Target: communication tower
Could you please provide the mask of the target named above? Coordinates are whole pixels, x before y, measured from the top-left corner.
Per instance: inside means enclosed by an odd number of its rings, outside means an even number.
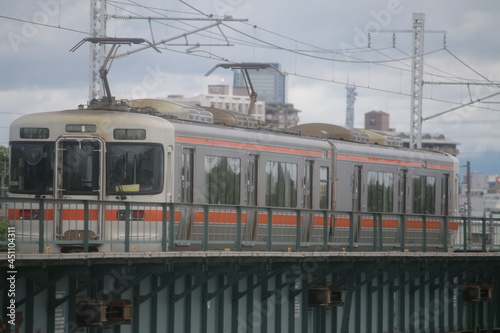
[[[347,84],[345,88],[347,90],[346,109],[346,127],[351,128],[355,127],[354,126],[354,105],[356,98],[357,94],[355,85],[353,85]]]
[[[104,88],[101,82],[100,72],[102,61],[106,55],[105,45],[98,43],[90,43],[89,60],[90,67],[89,76],[89,101],[96,99],[104,95]],[[90,21],[90,26],[91,38],[106,37],[106,0],[91,0]]]

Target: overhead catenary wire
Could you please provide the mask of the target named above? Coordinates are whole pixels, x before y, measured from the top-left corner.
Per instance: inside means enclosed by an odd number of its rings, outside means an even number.
[[[114,0],[107,0],[107,4],[118,4],[134,6],[143,8],[152,11],[161,11],[174,13],[178,14],[195,15],[200,15],[202,14],[185,11],[173,10],[165,8],[146,6],[139,4],[138,4],[134,1],[130,1],[126,2]]]
[[[234,37],[230,37],[234,44],[267,49],[281,49],[287,51],[292,51],[292,49],[277,46],[270,43],[264,41],[263,43],[257,45],[255,37],[250,41],[245,41]],[[346,56],[346,53],[372,52],[372,50],[365,48],[361,48],[341,50],[329,50],[320,48],[316,46],[318,53],[337,53],[342,56]],[[141,16],[140,14],[131,11],[122,7],[117,7],[127,12],[132,13],[138,18],[148,19],[150,16]],[[163,21],[159,19],[157,23],[167,25],[175,28],[182,31],[187,32],[188,30],[184,29],[171,25],[169,25],[165,22],[160,22]],[[179,22],[191,28],[196,28],[196,26],[179,20]],[[347,56],[357,60],[360,62],[368,62],[362,59],[351,56]],[[220,37],[218,40],[222,41],[226,38],[221,34],[217,35]],[[202,13],[201,15],[205,17],[216,17],[211,15]],[[310,46],[314,48],[312,44],[301,42],[296,40],[302,44]],[[241,34],[245,34],[245,33],[240,30],[235,29],[236,32]],[[303,50],[304,52],[308,52],[315,53],[315,50]],[[208,37],[199,32],[196,33],[203,37]],[[156,11],[152,11],[156,14],[160,14]],[[175,20],[175,18],[170,18],[170,20]],[[251,35],[246,34],[246,38]],[[221,20],[226,17],[220,17]],[[150,18],[154,21],[156,18]],[[269,31],[270,30],[262,29],[265,31]],[[252,27],[258,28],[256,25]],[[331,58],[323,58],[327,60]],[[179,44],[178,47],[183,45]],[[412,57],[406,57],[410,59]]]
[[[382,51],[389,48],[373,49],[366,48],[339,50],[329,50],[325,48],[316,46],[310,43],[301,41],[295,38],[291,38],[264,28],[255,26],[250,23],[243,23],[243,24],[281,38],[292,41],[310,48],[309,50],[297,47],[293,49],[278,45],[274,42],[267,42],[263,36],[258,38],[254,35],[249,34],[225,24],[224,25],[238,35],[243,36],[246,40],[232,36],[228,37],[234,44],[252,47],[258,47],[278,50],[293,53],[297,56],[302,56],[329,62],[343,62],[353,64],[375,64],[379,66],[388,66],[399,71],[409,71],[408,65],[403,62],[413,57],[407,55],[401,58],[396,58],[386,55]],[[115,5],[123,10],[128,10],[119,5],[129,5],[151,11],[158,14],[163,15],[168,12],[174,12],[186,14],[191,14],[198,17],[209,17],[210,15],[197,10],[196,13],[185,11],[172,11],[164,8],[145,6],[131,0],[127,3],[123,2],[110,0],[108,3]],[[186,53],[196,57],[218,60],[227,58],[207,51],[201,50],[196,50],[197,54],[192,51]],[[358,54],[365,53],[369,55],[369,52],[375,52],[389,58],[385,60],[368,60],[353,56],[353,52]],[[328,80],[312,75],[304,75],[297,73],[296,77],[301,77],[309,79],[340,84],[347,84],[341,80]],[[379,88],[372,84],[363,88],[407,96],[409,95],[401,91]],[[72,31],[88,35],[88,32],[45,24],[45,26]],[[457,102],[435,98],[425,98],[435,101],[453,104],[457,104]],[[223,40],[222,35],[214,32],[211,37]],[[316,54],[326,53],[333,54],[333,56],[321,57]],[[441,52],[442,48],[429,52],[425,55]],[[185,32],[186,30],[174,25],[167,25]],[[339,59],[335,55],[342,57],[348,57],[354,60]],[[19,21],[30,23],[44,25],[39,23],[26,20]],[[393,66],[388,64],[398,63],[405,67]],[[446,49],[452,56],[457,57],[450,50]],[[168,49],[172,52],[177,52],[176,50]],[[429,74],[436,75],[437,74],[429,72]],[[288,73],[290,76],[295,74]],[[362,85],[358,84],[356,85],[362,87]],[[198,54],[205,53],[206,55]]]
[[[412,59],[412,56],[407,56],[402,59],[394,59],[378,61],[359,59],[345,53],[362,52],[367,52],[372,50],[369,48],[363,48],[340,50],[329,50],[295,39],[287,37],[281,34],[275,33],[269,30],[258,27],[256,25],[252,25],[248,23],[243,23],[255,29],[260,29],[271,34],[317,49],[317,52],[333,53],[345,57],[356,59],[351,61],[325,57],[316,57],[319,59],[330,61],[334,61],[358,63],[383,63],[396,62],[404,60]],[[226,25],[227,27],[242,35],[253,40],[250,42],[245,42],[239,39],[237,39],[239,43],[233,42],[236,44],[245,45],[255,47],[265,47],[273,49],[278,49],[290,52],[297,52],[300,54],[307,56],[307,52],[316,53],[312,50],[305,50],[293,49],[280,46],[273,43],[258,39],[257,40],[263,44],[259,45],[255,43],[256,39],[255,34],[253,37],[249,34],[245,33],[240,30]],[[180,1],[195,10],[200,15],[209,18],[216,17],[213,15],[204,13],[196,8],[188,4],[184,1]],[[149,7],[140,5],[133,1],[129,0],[130,2],[149,10]],[[160,14],[157,10],[150,10],[155,13]],[[440,51],[438,50],[432,51],[427,54],[429,54]],[[182,23],[191,27],[195,27],[184,22]],[[148,18],[147,16],[143,16],[143,18]],[[227,38],[220,34],[225,39]],[[130,12],[132,11],[126,10]]]
[[[46,27],[63,30],[91,36],[89,32],[71,28],[63,27],[46,23],[36,22],[25,19],[16,18],[3,15],[0,15],[0,18],[26,23],[35,25],[40,26]]]
[[[380,61],[376,61],[356,60],[352,61],[339,59],[313,56],[307,54],[303,52],[297,51],[276,45],[270,42],[267,42],[259,38],[258,41],[271,48],[278,49],[294,53],[298,55],[308,56],[327,61],[337,61],[351,63],[367,63],[382,64],[388,62],[401,62],[412,58],[408,56],[404,58],[396,59],[392,58],[388,60]],[[0,17],[28,23],[36,24],[53,28],[65,30],[88,35],[90,34],[87,32],[69,28],[55,26],[48,24],[44,24],[27,20],[8,17],[0,15]],[[275,35],[293,40],[305,45],[312,46],[312,44],[299,41],[298,40],[289,38],[280,34],[272,33]],[[253,37],[234,28],[233,30],[250,38],[255,40]],[[443,50],[442,48],[427,53],[427,55]],[[332,51],[317,47],[317,48],[323,52],[332,52]],[[397,92],[381,89],[378,91],[384,91],[399,94]],[[310,79],[315,79],[314,77],[302,75],[302,77],[306,77]],[[217,55],[216,59],[225,59],[225,58]],[[372,87],[367,87],[365,88],[378,90]],[[377,52],[381,51],[377,49],[371,49]],[[316,78],[320,81],[326,81],[320,78]],[[271,32],[268,30],[259,28],[264,31]],[[340,84],[345,84],[345,82],[336,82]],[[111,1],[115,3],[121,3],[116,1]],[[140,6],[144,8],[150,8],[148,7]],[[230,26],[226,25],[224,26],[231,28]],[[132,51],[126,54],[134,53]],[[397,68],[401,70],[407,70],[405,69]],[[208,58],[213,58],[210,55]],[[364,49],[361,47],[360,51]],[[336,50],[332,53],[338,52]],[[194,55],[191,52],[190,55]],[[445,49],[449,52],[451,51]],[[254,42],[253,46],[255,46]]]
[[[451,81],[461,81],[480,82],[484,82],[484,80],[478,81],[477,79],[467,78],[451,73],[448,72],[440,68],[433,66],[426,62],[425,65],[426,71],[424,71],[424,74],[431,74],[435,76],[443,79],[447,79]],[[434,70],[444,74],[444,75],[429,72],[426,68],[430,68]],[[403,54],[407,55],[409,54],[400,49],[396,47],[395,49],[397,50]],[[445,50],[445,51],[449,53],[451,52],[448,47],[443,49]]]
[[[309,75],[302,74],[298,73],[287,73],[287,74],[311,80],[314,80],[324,82],[328,82],[337,84],[346,85],[347,83],[343,81],[338,81],[316,77]],[[230,60],[221,56],[206,51],[200,50],[195,51],[199,53],[205,53],[209,55],[207,56],[203,55],[192,52],[187,53],[189,55],[197,57],[204,58],[212,60],[217,60],[230,61]],[[360,88],[361,88],[388,93],[405,96],[410,96],[409,94],[401,92],[376,87],[372,86],[364,86],[359,84],[355,85]],[[423,98],[426,100],[430,100],[450,104],[457,104],[457,102],[446,100],[434,98],[429,98],[424,96]],[[47,26],[51,28],[58,28],[86,34],[88,35],[88,33],[71,29],[44,24],[44,26]],[[125,54],[121,54],[116,56],[117,58],[125,56],[134,52],[126,52]],[[486,108],[477,106],[479,108],[485,109],[493,111],[500,111],[489,107]],[[186,54],[187,52],[183,52],[171,49],[167,51]],[[38,24],[34,22],[23,20],[19,20],[28,23]],[[464,106],[461,103],[458,108]],[[283,50],[287,50],[284,47]],[[331,60],[330,58],[325,60]],[[358,63],[362,63],[361,61]],[[431,52],[434,53],[435,51]]]

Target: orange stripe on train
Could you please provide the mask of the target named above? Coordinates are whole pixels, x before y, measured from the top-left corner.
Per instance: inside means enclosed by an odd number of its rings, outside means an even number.
[[[220,223],[237,224],[237,214],[234,212],[222,212],[209,212],[208,219],[209,223]],[[272,219],[272,225],[285,225],[294,226],[298,223],[295,215],[281,214],[273,214]],[[130,212],[139,211],[144,211],[144,217],[138,221],[163,222],[163,210],[145,210],[131,209]],[[74,221],[77,220],[84,221],[84,209],[63,209],[62,219]],[[328,226],[334,224],[335,227],[350,228],[350,219],[347,217],[335,217],[329,216],[327,219]],[[107,209],[105,212],[105,221],[110,222],[118,222],[118,209]],[[382,219],[382,228],[387,229],[397,229],[399,224],[399,219]],[[406,229],[422,230],[423,226],[423,221],[410,219],[406,221]],[[443,222],[434,220],[426,220],[426,229],[431,230],[440,230]],[[22,209],[9,209],[9,220],[19,220]],[[265,213],[257,213],[257,223],[261,225],[267,225],[269,216]],[[374,228],[374,223],[372,218],[361,218],[361,228]],[[196,211],[193,215],[193,222],[198,223],[203,223],[205,219],[203,211]],[[324,217],[315,215],[312,221],[314,225],[320,227],[324,225]],[[44,219],[48,221],[54,220],[54,209],[46,209]],[[98,209],[89,209],[89,220],[94,221],[98,219]],[[458,230],[460,223],[451,221],[448,225],[448,230],[453,231]],[[175,211],[174,218],[176,223],[181,221],[181,211]],[[248,213],[242,213],[241,218],[242,224],[247,223]],[[170,220],[170,212],[167,212],[166,220]],[[301,225],[304,220],[305,215],[301,215]]]

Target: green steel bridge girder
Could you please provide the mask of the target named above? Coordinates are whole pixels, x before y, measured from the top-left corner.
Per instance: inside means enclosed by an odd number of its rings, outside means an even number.
[[[74,322],[77,299],[83,296],[87,299],[107,302],[116,298],[131,298],[134,318],[131,326],[122,326],[121,332],[135,331],[144,325],[149,326],[149,332],[159,331],[164,327],[195,332],[198,327],[208,327],[210,332],[229,328],[237,332],[243,323],[248,324],[247,331],[263,332],[281,330],[294,330],[303,332],[398,331],[418,332],[429,331],[441,332],[446,329],[463,330],[473,327],[491,328],[500,326],[500,256],[490,255],[424,256],[404,254],[396,257],[381,253],[363,257],[361,253],[325,256],[316,256],[312,253],[249,255],[244,257],[240,254],[209,257],[206,253],[197,257],[192,255],[167,258],[103,258],[86,254],[79,259],[56,260],[45,254],[38,260],[17,258],[17,307],[23,311],[25,332],[36,330],[35,324],[39,317],[48,317],[45,330],[53,332],[56,309],[60,306],[67,306],[66,320]],[[317,286],[325,286],[331,290],[345,289],[344,305],[338,307],[322,308],[308,306],[308,289]],[[462,286],[471,285],[493,285],[493,300],[485,303],[462,303],[461,298]],[[46,300],[47,307],[41,309],[38,305],[41,298]],[[56,290],[66,289],[63,296],[56,296]],[[3,285],[2,292],[5,306],[6,289]],[[5,281],[7,274],[2,272],[0,277]],[[207,304],[217,309],[208,310]],[[277,314],[283,314],[284,319],[279,319]],[[95,330],[88,327],[87,332]]]

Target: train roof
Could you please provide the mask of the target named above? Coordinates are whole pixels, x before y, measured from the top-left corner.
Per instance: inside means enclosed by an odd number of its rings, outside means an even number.
[[[160,99],[136,99],[126,101],[127,105],[138,110],[152,114],[157,113],[163,116],[169,116],[184,120],[208,123],[213,123],[213,116],[211,112],[198,107],[169,101]]]
[[[456,158],[448,154],[441,152],[422,150],[418,150],[400,147],[378,145],[374,144],[353,142],[343,140],[302,135],[296,132],[276,131],[266,128],[250,129],[224,126],[224,130],[219,126],[210,126],[198,123],[192,123],[180,121],[171,122],[176,130],[176,135],[207,139],[215,145],[216,142],[230,142],[234,146],[239,146],[243,147],[247,144],[252,144],[259,145],[263,147],[268,146],[289,148],[323,152],[331,150],[331,144],[335,145],[338,155],[354,157],[372,157],[382,159],[389,161],[408,160],[420,163],[424,169],[427,163],[453,166],[458,162]]]
[[[339,152],[348,151],[352,154],[361,156],[369,154],[383,156],[390,156],[395,159],[413,159],[419,161],[431,160],[452,163],[456,159],[445,153],[411,149],[401,147],[396,140],[388,135],[330,124],[316,123],[298,125],[287,130],[269,128],[258,123],[253,117],[226,110],[212,108],[191,106],[164,100],[152,99],[122,100],[110,107],[99,106],[99,102],[93,102],[86,108],[31,114],[20,118],[12,123],[11,132],[28,119],[33,123],[48,123],[51,115],[62,124],[65,116],[69,123],[78,121],[82,122],[111,123],[115,125],[129,126],[140,123],[151,128],[165,126],[174,127],[178,132],[201,137],[210,137],[214,139],[275,145],[286,147],[299,146],[303,149],[320,150],[328,150],[331,143],[335,144]],[[115,117],[119,113],[123,117]],[[221,132],[221,127],[226,129]]]
[[[364,143],[369,143],[369,136],[365,133],[361,131],[337,125],[330,124],[324,123],[310,123],[306,124],[302,124],[289,128],[290,131],[295,131],[308,136],[327,138],[331,139],[351,141],[355,142]]]
[[[108,110],[73,109],[67,110],[36,113],[23,116],[13,121],[10,127],[10,142],[19,139],[21,128],[38,128],[45,127],[49,129],[48,136],[43,138],[52,141],[57,140],[61,133],[67,133],[67,135],[75,135],[82,133],[99,135],[107,139],[114,134],[109,129],[120,128],[146,128],[156,131],[157,135],[163,136],[168,135],[166,129],[173,129],[172,124],[165,119],[161,119],[144,114],[129,112],[112,111]],[[29,135],[21,138],[24,139],[30,139]],[[74,126],[79,124],[80,127]]]

